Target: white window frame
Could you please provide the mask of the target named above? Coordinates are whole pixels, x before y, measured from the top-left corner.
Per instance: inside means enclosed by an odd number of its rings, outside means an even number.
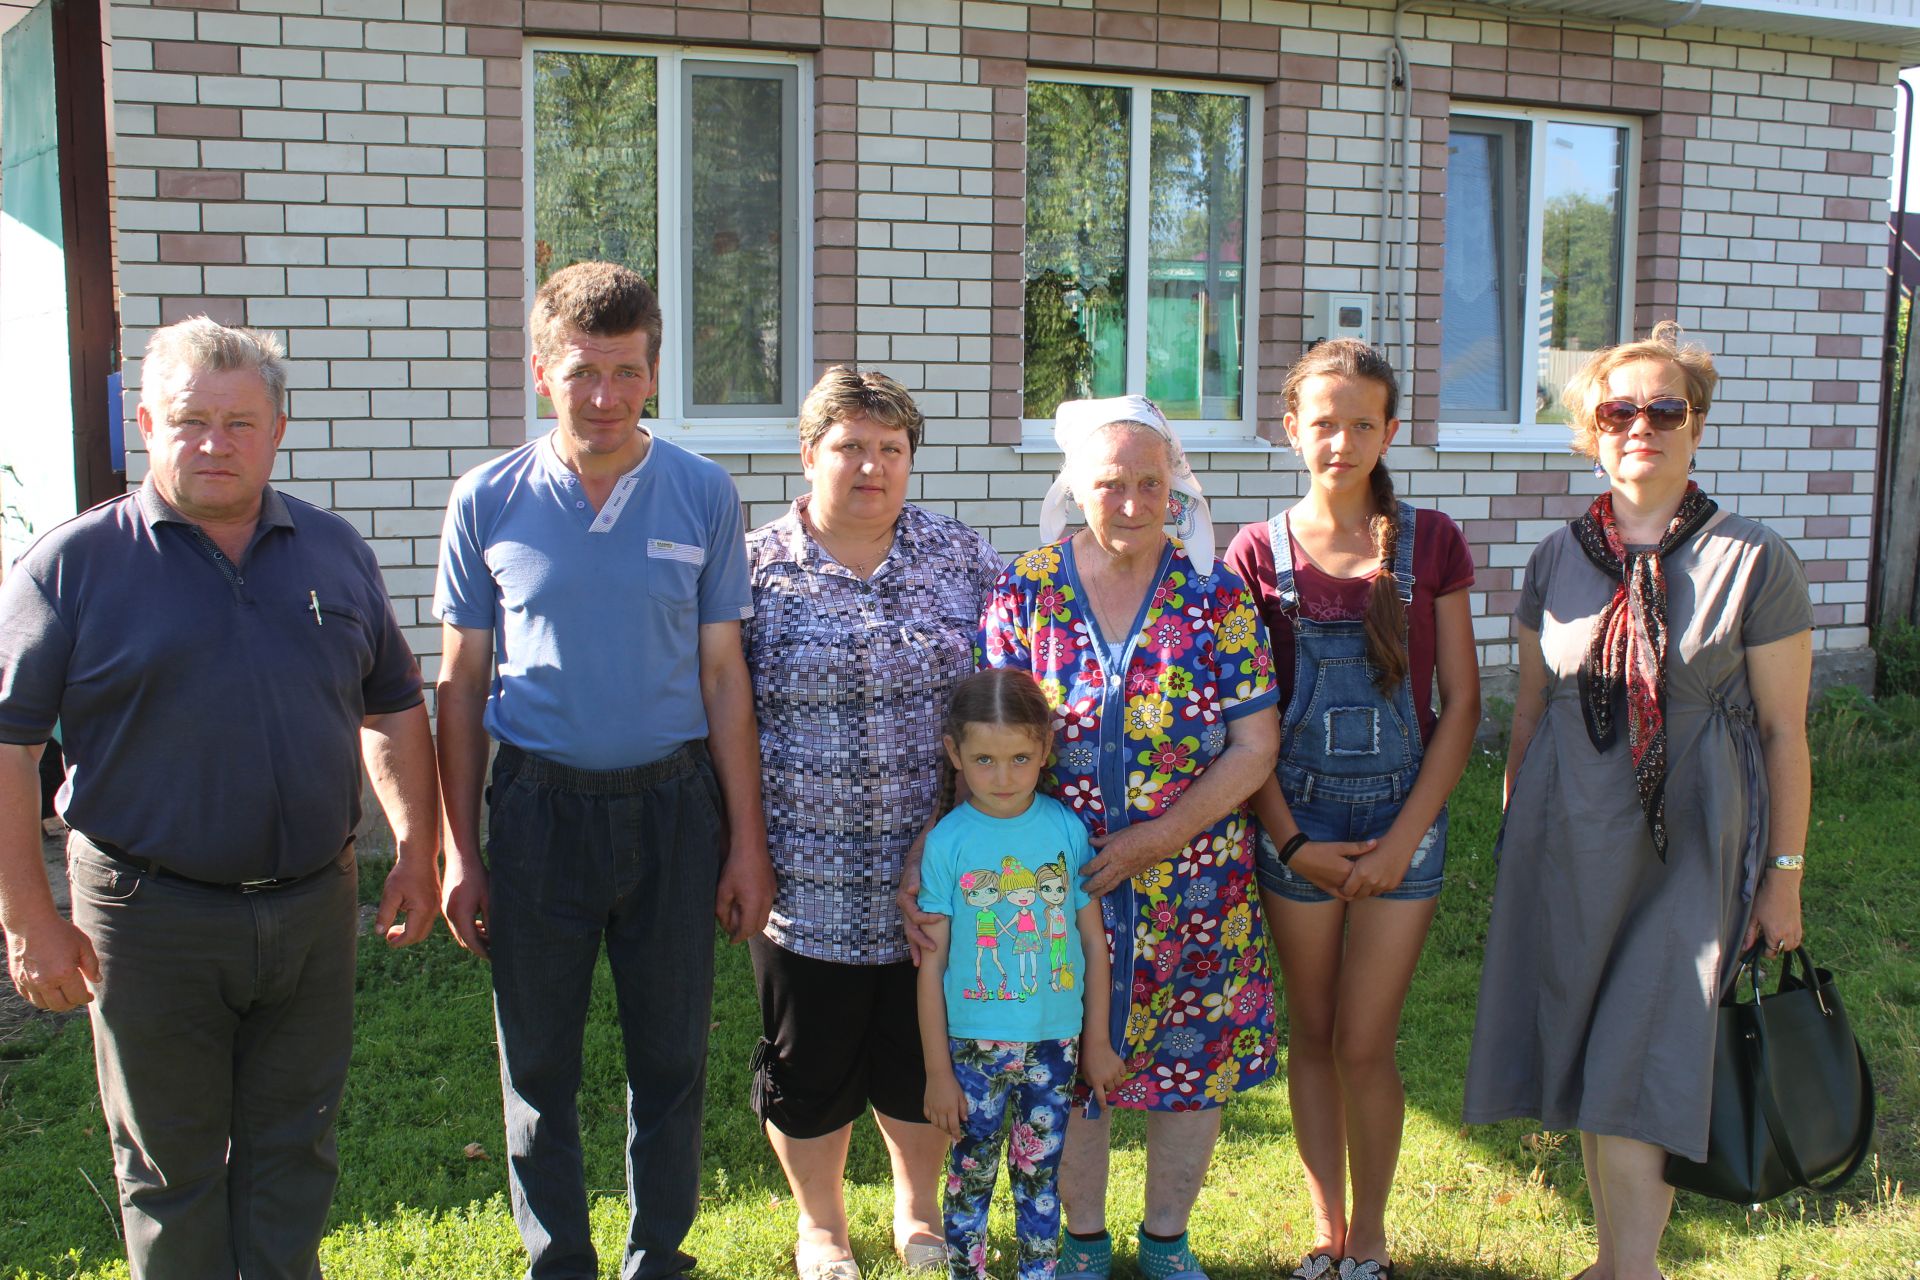
[[[1633,116],[1568,110],[1457,102],[1449,108],[1449,115],[1524,121],[1529,124],[1528,177],[1522,288],[1520,373],[1522,386],[1514,389],[1520,419],[1514,423],[1441,420],[1437,426],[1437,450],[1444,452],[1565,453],[1571,437],[1566,423],[1538,423],[1533,396],[1526,393],[1539,365],[1538,317],[1542,270],[1540,257],[1544,231],[1545,148],[1546,125],[1559,122],[1608,126],[1626,131],[1622,163],[1622,276],[1620,294],[1620,333],[1630,338],[1634,314],[1640,186],[1641,120]]]
[[[796,417],[760,414],[735,417],[690,414],[686,410],[686,336],[677,320],[684,314],[686,293],[683,203],[685,160],[680,147],[685,119],[682,66],[688,61],[797,67],[794,217],[789,238],[797,253],[792,363],[795,407],[808,391],[803,383],[813,365],[813,69],[810,55],[738,48],[532,37],[523,46],[523,300],[529,308],[536,289],[534,195],[534,55],[541,52],[570,52],[652,57],[657,65],[658,279],[652,281],[660,301],[664,324],[659,355],[658,418],[642,420],[647,430],[704,455],[793,450]],[[529,371],[525,398],[526,438],[537,438],[553,425],[538,416],[536,391]]]
[[[1149,283],[1147,272],[1152,91],[1163,90],[1243,97],[1248,102],[1246,207],[1243,213],[1243,251],[1242,416],[1237,419],[1186,419],[1171,422],[1188,452],[1271,452],[1273,445],[1258,434],[1258,377],[1262,365],[1258,323],[1262,310],[1261,240],[1263,227],[1260,212],[1264,181],[1264,88],[1241,83],[1033,68],[1027,81],[1129,88],[1129,191],[1126,389],[1145,393],[1147,356],[1145,336]],[[1023,418],[1020,451],[1056,452],[1052,419]]]

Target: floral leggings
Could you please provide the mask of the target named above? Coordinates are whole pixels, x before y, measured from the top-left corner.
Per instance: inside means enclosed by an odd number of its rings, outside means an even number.
[[[1051,1280],[1055,1272],[1061,1223],[1057,1179],[1078,1059],[1077,1039],[1025,1042],[949,1039],[955,1074],[967,1105],[963,1139],[954,1145],[945,1198],[944,1223],[951,1280],[984,1280],[986,1276],[988,1211],[996,1178],[1003,1124],[1011,1102],[1013,1115],[1007,1161],[1015,1208],[1019,1280]]]

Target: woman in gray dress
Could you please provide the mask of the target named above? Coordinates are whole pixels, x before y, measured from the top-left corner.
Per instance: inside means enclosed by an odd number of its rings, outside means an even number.
[[[1701,1160],[1706,1148],[1716,1006],[1756,936],[1775,952],[1801,941],[1800,880],[1811,785],[1805,727],[1811,656],[1811,609],[1803,569],[1782,537],[1717,505],[1688,479],[1716,378],[1706,351],[1678,345],[1679,328],[1665,322],[1646,340],[1603,350],[1565,389],[1575,445],[1611,483],[1583,517],[1543,539],[1529,561],[1519,610],[1519,682],[1506,780],[1507,807],[1464,1110],[1471,1124],[1534,1116],[1549,1127],[1578,1128],[1597,1228],[1598,1255],[1579,1280],[1656,1280],[1656,1251],[1673,1202],[1662,1175],[1667,1151]]]

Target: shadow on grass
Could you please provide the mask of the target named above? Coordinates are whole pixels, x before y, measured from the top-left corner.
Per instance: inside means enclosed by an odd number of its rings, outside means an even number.
[[[1462,1130],[1458,1117],[1493,877],[1499,767],[1478,757],[1456,796],[1446,893],[1408,1003],[1399,1056],[1408,1091],[1409,1131],[1427,1130],[1423,1152],[1410,1141],[1392,1214],[1412,1237],[1426,1216],[1457,1215],[1400,1260],[1401,1280],[1557,1280],[1580,1269],[1564,1229],[1545,1257],[1514,1257],[1514,1219],[1527,1200],[1504,1205],[1498,1187],[1519,1187],[1558,1229],[1591,1221],[1575,1139],[1521,1121]],[[427,944],[396,953],[368,938],[361,947],[354,1059],[339,1129],[342,1175],[330,1226],[350,1237],[420,1215],[481,1224],[495,1246],[510,1249],[498,1077],[487,970],[438,930]],[[1892,769],[1875,766],[1872,787],[1821,779],[1810,850],[1829,870],[1809,877],[1808,926],[1822,962],[1836,970],[1882,1086],[1881,1179],[1920,1182],[1914,1119],[1920,1112],[1920,953],[1914,933],[1916,890],[1890,833],[1920,829],[1920,754]],[[112,1156],[95,1100],[89,1029],[79,1019],[0,1081],[0,1253],[5,1269],[64,1276],[119,1253],[111,1202]],[[706,1111],[702,1231],[724,1270],[726,1235],[751,1233],[738,1276],[785,1275],[793,1209],[783,1176],[747,1106],[747,1063],[760,1028],[745,949],[720,946]],[[1275,1222],[1300,1220],[1304,1207],[1283,1080],[1274,1080],[1227,1110],[1221,1170],[1200,1203],[1221,1224],[1243,1209],[1255,1222],[1244,1243],[1207,1260],[1216,1280],[1262,1280],[1284,1272]],[[605,969],[600,971],[587,1032],[580,1103],[588,1180],[600,1217],[624,1186],[625,1113],[621,1046]],[[1663,1250],[1677,1267],[1702,1275],[1731,1236],[1754,1236],[1791,1221],[1827,1222],[1884,1208],[1873,1180],[1864,1174],[1837,1197],[1789,1196],[1755,1217],[1738,1208],[1683,1196]],[[886,1277],[889,1165],[872,1124],[857,1123],[847,1169],[857,1246],[872,1275]],[[1115,1164],[1136,1178],[1144,1135],[1139,1116],[1124,1113],[1115,1126]],[[380,869],[367,866],[362,898],[377,898]],[[1137,1203],[1114,1221],[1129,1234]],[[1129,1243],[1115,1275],[1132,1276]],[[1488,1223],[1486,1249],[1476,1241],[1482,1215]],[[1423,1210],[1422,1189],[1438,1202]]]

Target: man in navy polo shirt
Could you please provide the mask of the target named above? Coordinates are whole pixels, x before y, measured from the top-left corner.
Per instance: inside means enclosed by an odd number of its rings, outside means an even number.
[[[334,1124],[350,1057],[357,900],[353,833],[359,821],[362,759],[398,841],[376,924],[393,946],[413,943],[430,931],[437,902],[435,765],[418,669],[396,622],[373,553],[345,520],[267,486],[283,428],[285,373],[275,338],[198,317],[155,332],[146,349],[138,420],[150,457],[147,483],[47,532],[0,583],[0,913],[14,986],[35,1006],[58,1011],[89,1002],[103,1111],[112,1135],[129,1262],[134,1278],[318,1278],[317,1254],[336,1178]],[[68,772],[60,803],[70,834],[71,925],[55,911],[42,865],[35,752],[60,719]]]
[[[713,975],[712,916],[736,943],[763,929],[774,892],[761,808],[757,735],[739,625],[753,610],[738,497],[725,470],[639,428],[639,417],[656,384],[662,317],[650,287],[636,273],[609,263],[581,263],[558,272],[538,291],[530,319],[532,377],[558,416],[554,431],[469,473],[457,484],[447,512],[434,610],[443,623],[439,742],[449,839],[443,909],[462,946],[491,959],[513,1208],[535,1279],[595,1277],[576,1100],[591,977],[604,939],[617,996],[628,1076],[630,1221],[621,1274],[627,1280],[681,1276],[695,1261],[680,1248],[697,1210],[702,1109]],[[490,777],[486,866],[480,860],[479,820],[489,734],[499,742]]]

